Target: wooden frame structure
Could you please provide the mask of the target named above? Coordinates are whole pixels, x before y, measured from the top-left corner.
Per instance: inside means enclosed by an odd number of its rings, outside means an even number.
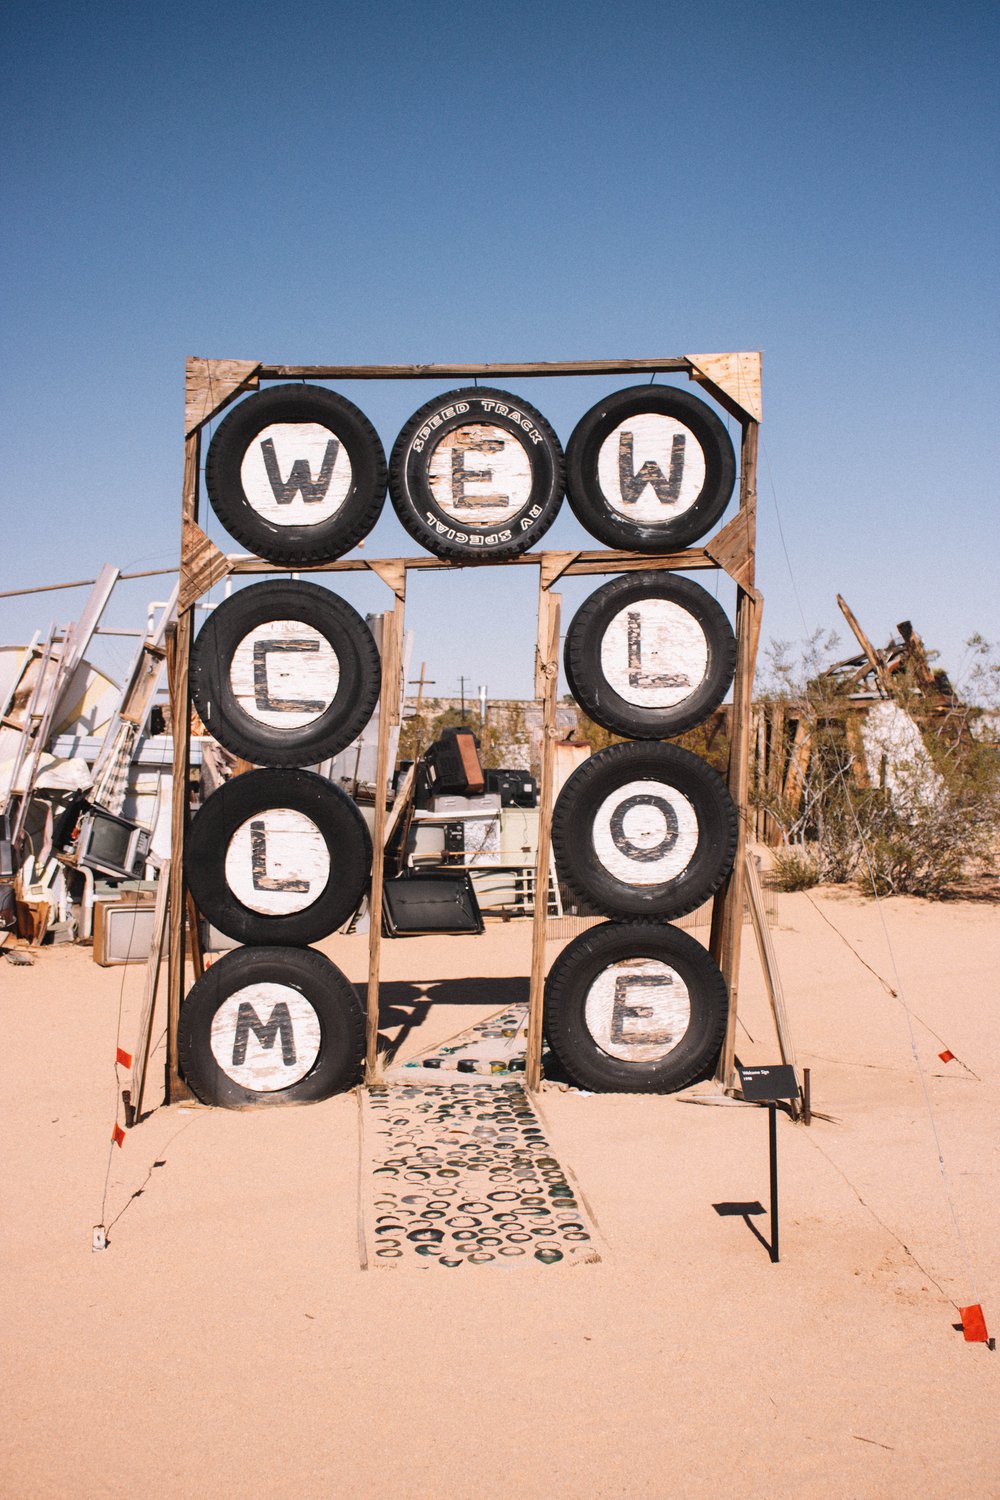
[[[198,526],[201,429],[230,403],[265,380],[434,380],[486,378],[682,374],[700,384],[742,427],[738,513],[702,546],[650,555],[608,550],[536,551],[494,566],[536,566],[539,570],[535,695],[544,709],[535,892],[548,888],[561,598],[552,588],[563,577],[655,570],[723,569],[737,584],[736,636],[737,646],[728,782],[743,827],[732,871],[714,901],[710,948],[726,979],[730,1000],[727,1028],[716,1077],[725,1088],[732,1088],[741,937],[745,898],[752,687],[763,599],[754,587],[758,429],[761,418],[761,357],[757,351],[652,359],[460,365],[334,366],[267,365],[250,361],[188,359],[186,373],[185,450],[182,498],[180,585],[171,695],[174,752],[168,960],[167,1101],[191,1097],[178,1069],[177,1036],[184,986],[185,943],[184,844],[188,818],[190,735],[189,672],[194,606],[206,590],[228,575],[286,573],[289,569],[252,556],[223,554]],[[367,1000],[366,1079],[374,1077],[378,1029],[383,870],[390,728],[401,718],[400,666],[408,572],[490,565],[452,562],[429,555],[384,559],[350,558],[294,569],[296,573],[361,571],[376,573],[393,593],[393,606],[383,617],[383,664],[376,777]],[[540,1085],[547,903],[536,899],[533,919],[526,1074],[529,1090]]]

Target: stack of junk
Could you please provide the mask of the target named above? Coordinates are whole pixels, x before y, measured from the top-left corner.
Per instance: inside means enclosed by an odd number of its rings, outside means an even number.
[[[103,567],[76,622],[37,633],[27,645],[0,647],[0,946],[14,960],[43,943],[92,943],[94,958],[101,965],[145,961],[153,941],[157,883],[170,861],[173,767],[167,666],[176,620],[177,595],[149,609],[145,631],[104,630],[100,623],[122,573],[110,565]],[[481,931],[483,919],[533,915],[539,788],[535,776],[521,769],[484,769],[472,729],[450,729],[396,772],[386,854],[386,935],[433,931]],[[378,711],[355,742],[312,770],[344,787],[373,827],[378,728]],[[194,809],[224,781],[250,768],[216,742],[192,713],[190,797]],[[86,659],[100,635],[134,636],[139,642],[121,685]],[[588,750],[577,743],[557,746],[557,782],[565,780]],[[197,937],[205,956],[232,946],[232,941],[201,920]],[[561,916],[563,908],[553,863],[547,895],[549,913]],[[370,616],[366,622],[379,644],[381,616]],[[366,902],[346,926],[364,926]],[[401,668],[404,682],[411,643],[408,638]],[[394,730],[389,753],[395,758],[399,730]]]

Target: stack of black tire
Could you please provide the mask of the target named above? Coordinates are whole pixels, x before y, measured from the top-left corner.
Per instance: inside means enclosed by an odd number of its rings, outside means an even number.
[[[196,981],[181,1007],[178,1045],[181,1070],[190,1087],[204,1102],[235,1108],[319,1100],[350,1085],[359,1076],[364,1046],[364,1017],[357,993],[338,968],[311,945],[343,925],[357,910],[370,882],[372,847],[367,825],[354,801],[330,780],[303,769],[336,754],[356,739],[376,708],[380,686],[379,652],[364,621],[343,598],[311,582],[283,580],[253,584],[217,605],[195,640],[191,661],[192,698],[207,729],[228,751],[258,767],[224,782],[194,815],[185,843],[185,877],[198,907],[211,924],[242,945],[223,955]],[[205,481],[213,508],[228,530],[258,557],[290,568],[337,558],[366,535],[382,510],[388,470],[379,437],[353,403],[320,387],[281,386],[250,396],[221,423],[208,452]]]
[[[722,701],[732,681],[737,653],[732,629],[722,607],[699,585],[671,571],[649,568],[619,575],[589,597],[568,626],[564,662],[567,681],[576,700],[594,722],[629,740],[593,754],[565,783],[555,807],[552,830],[557,869],[581,911],[611,918],[571,941],[555,961],[546,984],[545,1029],[550,1044],[572,1081],[593,1091],[674,1092],[706,1074],[716,1060],[726,1024],[728,988],[706,948],[670,922],[694,910],[716,892],[733,866],[738,832],[737,811],[723,781],[703,759],[669,740],[702,722]],[[720,518],[731,496],[736,473],[734,451],[724,426],[706,404],[679,389],[644,386],[615,393],[583,416],[566,448],[568,501],[583,524],[609,547],[650,555],[673,553],[702,537]]]

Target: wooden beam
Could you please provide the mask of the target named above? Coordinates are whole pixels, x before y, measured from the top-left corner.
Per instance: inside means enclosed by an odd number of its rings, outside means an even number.
[[[166,1099],[169,1104],[192,1096],[178,1069],[178,1029],[185,982],[185,913],[184,852],[188,813],[188,789],[190,740],[189,668],[194,615],[190,608],[179,613],[175,629],[166,632],[167,662],[173,744],[169,913],[167,1046],[166,1067]],[[197,523],[200,432],[196,429],[186,438],[182,498],[182,551],[185,526]]]
[[[811,736],[804,716],[800,714],[793,737],[782,792],[782,799],[788,816],[797,817],[801,806],[811,754]]]
[[[260,379],[370,380],[385,379],[440,379],[514,376],[532,377],[656,373],[689,373],[690,357],[657,357],[651,358],[555,362],[524,362],[518,361],[466,364],[348,365],[262,365],[257,368]]]
[[[746,878],[748,903],[763,975],[775,1026],[782,1063],[795,1068],[796,1062],[780,973],[767,921],[762,889],[755,859],[749,857],[746,864]],[[798,1100],[792,1100],[791,1111],[796,1119],[800,1113]]]
[[[862,649],[876,680],[876,684],[883,697],[888,698],[892,696],[891,688],[876,650],[868,638],[848,605],[839,592],[836,596],[837,603]]]
[[[376,1080],[380,987],[380,958],[382,935],[383,884],[389,761],[390,732],[392,725],[392,703],[398,696],[398,680],[400,669],[399,615],[395,611],[382,614],[382,671],[375,792],[375,811],[373,835],[373,857],[369,906],[369,964],[367,994],[365,1080],[369,1085]]]
[[[559,552],[530,552],[491,566],[546,566],[554,569],[554,577],[576,575],[619,573],[646,570],[695,570],[716,568],[718,564],[705,548],[690,548],[673,553],[649,555],[607,549],[584,551],[575,554],[575,560],[563,566],[561,561],[567,554]],[[418,556],[378,560],[386,569],[399,564],[406,571],[444,571],[490,567],[481,561],[465,562],[441,559],[427,553]],[[297,566],[294,571],[303,574],[330,572],[358,572],[373,571],[383,576],[373,560],[356,557],[347,557],[316,564]],[[249,554],[229,554],[227,560],[233,575],[288,574],[287,564],[273,564]]]
[[[745,895],[746,845],[748,822],[749,756],[752,687],[763,602],[759,594],[740,589],[737,605],[737,665],[734,687],[728,780],[729,789],[738,810],[739,832],[733,868],[713,908],[711,948],[725,978],[729,994],[729,1010],[725,1037],[715,1078],[726,1089],[732,1085],[735,1055],[735,1032],[738,1006],[739,966]]]
[[[691,366],[691,378],[704,385],[731,414],[742,420],[748,417],[759,423],[762,417],[761,370],[762,360],[759,350],[735,353],[695,354],[687,356]]]
[[[189,437],[207,421],[244,391],[257,387],[260,366],[257,362],[241,360],[213,360],[191,357],[186,361],[185,412],[185,434]]]
[[[542,588],[539,584],[539,629],[537,647],[543,704],[543,731],[535,875],[529,1003],[525,1072],[526,1088],[536,1092],[540,1086],[545,974],[545,944],[547,932],[554,774],[560,621],[561,597]]]

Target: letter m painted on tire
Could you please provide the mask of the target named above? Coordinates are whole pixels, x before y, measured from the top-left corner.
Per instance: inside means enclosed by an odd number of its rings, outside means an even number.
[[[280,1001],[275,1004],[266,1023],[262,1023],[253,1005],[244,1000],[239,1007],[233,1046],[232,1067],[242,1067],[245,1063],[249,1034],[252,1029],[262,1049],[270,1050],[280,1035],[282,1059],[285,1066],[292,1066],[297,1062],[292,1021],[286,1002]]]

